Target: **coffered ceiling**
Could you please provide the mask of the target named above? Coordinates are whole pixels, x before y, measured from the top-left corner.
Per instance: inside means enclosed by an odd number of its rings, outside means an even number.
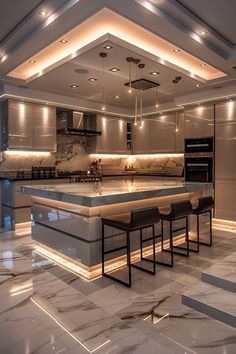
[[[236,72],[232,66],[236,65],[234,18],[236,4],[234,0],[177,0],[128,0],[124,2],[117,0],[38,0],[1,0],[0,5],[0,21],[1,25],[0,36],[0,81],[2,85],[8,84],[76,98],[100,105],[103,87],[104,87],[106,103],[112,106],[133,110],[134,102],[134,93],[130,94],[124,84],[129,80],[129,66],[126,59],[129,55],[140,60],[146,66],[141,71],[132,63],[132,79],[143,78],[160,83],[159,98],[160,107],[182,95],[197,93],[199,100],[199,93],[218,86],[226,88],[236,82]],[[152,112],[157,102],[157,89],[151,89],[142,93],[144,108]],[[98,54],[102,51],[106,51],[108,55],[104,62],[104,75],[102,71],[102,61]],[[172,81],[178,75],[183,79],[176,86]],[[103,49],[107,43],[114,47],[110,50]],[[111,67],[121,69],[117,72],[110,72]],[[154,70],[161,73],[155,76],[151,75]],[[93,82],[89,81],[91,77],[97,79]],[[43,10],[47,14],[42,15]],[[16,10],[11,12],[12,7]]]

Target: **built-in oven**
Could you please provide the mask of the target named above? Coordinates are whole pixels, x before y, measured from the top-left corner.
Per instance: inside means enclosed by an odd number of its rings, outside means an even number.
[[[185,179],[186,181],[197,182],[207,182],[211,183],[213,180],[213,158],[211,157],[186,157],[185,160]]]
[[[206,138],[199,138],[185,139],[185,180],[189,182],[205,182],[212,183],[213,181],[214,161],[213,156],[214,145],[214,141],[212,137]]]
[[[185,139],[185,153],[212,153],[213,151],[213,138],[211,137],[208,137],[204,138],[193,138]]]

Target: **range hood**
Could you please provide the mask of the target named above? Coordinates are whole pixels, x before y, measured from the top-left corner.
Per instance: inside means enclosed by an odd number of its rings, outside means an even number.
[[[57,132],[61,134],[71,135],[84,136],[90,137],[93,136],[101,135],[101,131],[96,131],[96,113],[90,112],[81,112],[64,109],[57,109]]]

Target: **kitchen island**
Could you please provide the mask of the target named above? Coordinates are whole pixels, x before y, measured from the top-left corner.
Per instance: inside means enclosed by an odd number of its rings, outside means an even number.
[[[171,202],[189,199],[195,204],[201,195],[211,195],[211,184],[205,183],[188,183],[180,181],[159,180],[142,178],[137,180],[123,179],[116,180],[111,178],[105,181],[93,183],[57,184],[22,186],[22,192],[27,195],[31,195],[32,201],[32,212],[33,218],[32,237],[38,244],[38,252],[50,258],[54,255],[58,262],[63,259],[66,263],[71,262],[82,269],[85,276],[90,278],[100,273],[101,253],[101,218],[117,214],[127,213],[134,209],[155,206],[162,208],[168,208]],[[121,231],[107,227],[106,232],[106,241],[107,247],[114,248],[123,243],[124,235]],[[132,255],[138,258],[139,240],[138,234],[133,232],[132,237]],[[118,253],[115,261],[124,262],[124,254]],[[194,232],[194,217],[190,217],[190,231]],[[159,225],[156,225],[156,233],[159,233]],[[184,235],[177,235],[175,239],[180,239]],[[150,231],[146,229],[144,235]],[[110,261],[111,266],[114,261]],[[147,243],[147,252],[149,247]]]

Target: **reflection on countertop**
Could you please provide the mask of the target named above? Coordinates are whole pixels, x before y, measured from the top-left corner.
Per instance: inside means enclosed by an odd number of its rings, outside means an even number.
[[[89,207],[127,202],[147,198],[153,198],[161,196],[172,195],[183,193],[193,192],[204,189],[210,189],[212,184],[204,183],[188,183],[181,181],[174,180],[140,179],[118,179],[111,178],[109,179],[93,183],[58,184],[26,186],[22,187],[22,192],[26,194],[76,204],[83,205]]]

